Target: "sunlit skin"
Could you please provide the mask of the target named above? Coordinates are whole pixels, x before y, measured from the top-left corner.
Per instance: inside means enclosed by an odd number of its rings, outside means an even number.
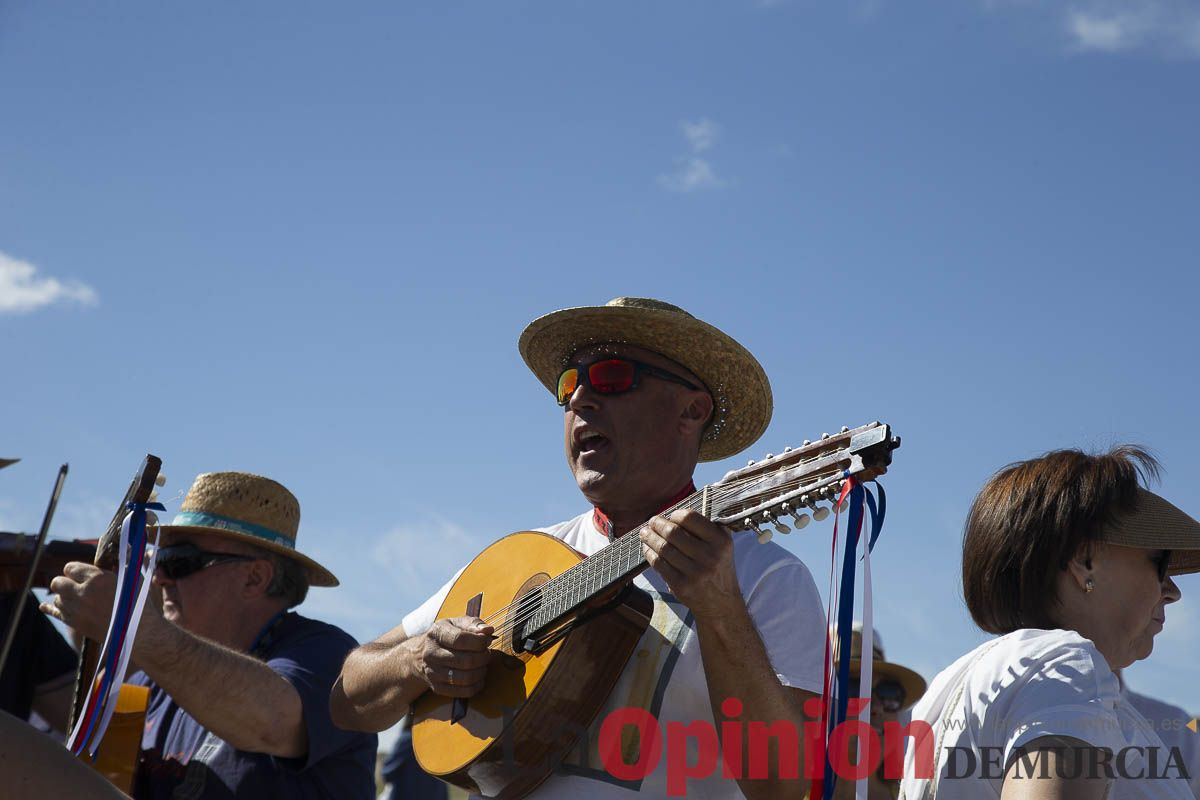
[[[619,535],[649,518],[691,478],[699,445],[698,433],[711,414],[714,403],[706,391],[696,390],[649,375],[641,375],[637,388],[621,394],[603,395],[581,382],[564,409],[564,442],[567,459],[578,486],[589,502],[605,511]],[[570,365],[588,364],[605,356],[625,357],[667,370],[700,386],[704,384],[694,375],[668,358],[638,347],[616,344],[588,346],[574,353]],[[586,433],[597,433],[605,438],[585,444],[582,439]]]
[[[269,559],[218,563],[178,580],[170,580],[158,569],[154,576],[154,583],[161,588],[163,617],[196,635],[239,649],[248,648],[262,624],[257,614],[247,614],[247,600],[244,590],[248,583],[255,586],[253,570],[272,569]],[[161,544],[165,546],[189,543],[207,552],[245,555],[253,553],[250,548],[226,537],[190,532],[164,534]]]
[[[1093,642],[1113,670],[1121,669],[1149,656],[1153,650],[1154,638],[1165,627],[1166,605],[1180,599],[1181,593],[1173,579],[1158,580],[1158,564],[1165,551],[1098,543],[1090,546],[1090,553],[1082,553],[1058,575],[1058,605],[1054,613],[1055,622],[1063,628],[1076,631]],[[1085,591],[1089,577],[1093,583],[1092,592]]]

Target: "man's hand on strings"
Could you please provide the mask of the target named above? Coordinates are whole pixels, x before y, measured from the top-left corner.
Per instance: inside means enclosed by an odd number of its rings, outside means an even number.
[[[483,690],[488,665],[492,656],[489,646],[493,639],[493,628],[476,617],[464,616],[437,621],[426,633],[408,640],[414,649],[417,671],[433,692],[442,696],[469,698]]]
[[[653,517],[643,528],[640,534],[646,559],[667,583],[672,593],[698,617],[719,616],[733,603],[743,603],[732,555],[733,551],[731,533],[694,510],[681,509],[666,517]]]

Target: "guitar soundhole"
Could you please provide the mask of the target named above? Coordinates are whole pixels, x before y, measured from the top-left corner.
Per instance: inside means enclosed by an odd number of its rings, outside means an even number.
[[[508,632],[503,636],[501,649],[516,655],[524,654],[526,650],[524,646],[526,626],[541,605],[541,593],[539,587],[549,581],[550,577],[547,573],[539,573],[532,576],[519,588],[515,594],[503,627]]]

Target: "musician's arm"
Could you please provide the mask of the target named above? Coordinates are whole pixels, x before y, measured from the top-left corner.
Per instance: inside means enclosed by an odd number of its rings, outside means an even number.
[[[237,749],[287,758],[302,758],[308,753],[308,737],[301,698],[295,687],[266,663],[185,631],[148,608],[140,626],[132,657],[137,665],[182,708],[204,727]]]
[[[666,581],[673,594],[693,611],[710,701],[719,734],[723,731],[721,706],[728,697],[740,701],[740,713],[727,717],[741,722],[743,763],[742,777],[738,779],[739,788],[749,800],[802,797],[810,786],[804,770],[804,701],[815,695],[804,690],[782,685],[741,591],[733,561],[731,534],[694,511],[674,512],[669,519],[654,517],[641,534],[647,560]],[[750,722],[760,722],[770,726],[780,722],[794,730],[799,748],[796,779],[780,777],[777,737],[770,737],[766,779],[749,779],[751,755],[748,744]]]
[[[392,726],[408,713],[413,702],[428,690],[449,697],[470,697],[482,689],[490,656],[491,628],[473,616],[436,621],[428,631],[409,637],[402,623],[375,641],[361,646],[350,653],[330,694],[330,710],[334,724],[347,730],[380,731]]]

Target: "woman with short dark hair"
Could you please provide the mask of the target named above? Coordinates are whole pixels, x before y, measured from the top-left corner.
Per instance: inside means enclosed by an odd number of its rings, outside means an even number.
[[[1149,656],[1165,621],[1165,606],[1179,599],[1180,591],[1170,576],[1200,571],[1200,523],[1140,484],[1158,475],[1157,461],[1139,446],[1121,446],[1099,456],[1066,449],[1006,467],[989,480],[972,504],[963,540],[963,590],[972,617],[983,630],[1000,635],[959,659],[935,678],[912,717],[930,723],[931,734],[909,743],[902,796],[905,800],[999,798],[1006,800],[1128,800],[1134,798],[1193,800],[1184,772],[1147,721],[1122,698],[1115,671]]]

